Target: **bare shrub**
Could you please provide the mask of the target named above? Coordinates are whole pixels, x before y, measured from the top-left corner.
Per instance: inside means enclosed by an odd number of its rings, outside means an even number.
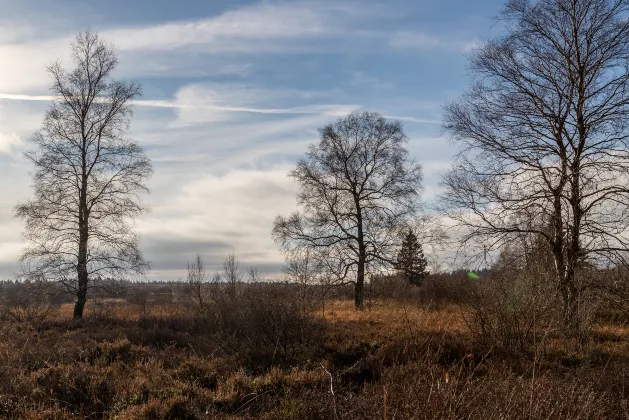
[[[194,263],[188,263],[188,273],[186,282],[182,286],[176,289],[180,292],[175,300],[179,303],[185,305],[190,310],[194,312],[203,312],[209,302],[209,287],[208,283],[210,279],[209,275],[206,271],[204,264],[200,255],[197,255]],[[176,290],[173,286],[172,290]],[[215,277],[213,280],[216,281]]]
[[[151,294],[150,289],[145,285],[133,285],[128,287],[126,291],[126,301],[131,304],[138,308],[142,315],[146,316],[147,312],[148,305]]]
[[[379,418],[472,419],[547,419],[552,418],[577,419],[624,418],[625,413],[606,393],[598,390],[596,384],[584,378],[562,378],[545,375],[535,378],[524,378],[500,367],[491,367],[482,376],[470,378],[464,369],[445,370],[432,363],[422,362],[396,366],[386,370],[379,381],[366,384],[359,393],[342,392],[336,390],[339,418],[348,419]]]
[[[557,310],[560,303],[556,290],[532,274],[525,272],[515,273],[493,273],[487,278],[462,280],[457,290],[459,303],[464,307],[465,320],[470,331],[477,344],[508,354],[514,351],[521,353],[528,353],[536,343],[538,332],[548,332],[554,330],[560,317]]]
[[[625,266],[622,266],[609,269],[603,269],[595,270],[589,275],[595,291],[595,297],[599,304],[596,315],[599,321],[623,325],[629,323],[629,269]]]
[[[379,274],[371,276],[369,288],[373,299],[403,299],[409,296],[409,291],[411,291],[414,286],[410,285],[407,279],[402,275],[397,274],[393,275],[387,275]]]
[[[307,360],[313,354],[317,341],[321,340],[323,330],[319,322],[315,320],[310,309],[315,307],[305,305],[306,295],[303,289],[304,285],[285,283],[274,283],[260,282],[255,268],[249,271],[249,283],[243,283],[244,274],[240,271],[239,263],[232,253],[225,259],[223,276],[215,275],[211,279],[206,272],[201,258],[197,257],[196,262],[188,267],[188,281],[185,286],[191,309],[191,313],[203,329],[214,341],[222,352],[229,354],[237,354],[245,360],[248,367],[255,370],[274,365],[290,364]]]
[[[369,289],[372,297],[376,300],[396,300],[403,301],[409,304],[416,304],[424,310],[439,310],[449,304],[456,304],[465,293],[464,291],[458,290],[466,287],[461,283],[461,279],[464,273],[460,272],[459,273],[439,274],[431,274],[424,279],[421,285],[415,285],[411,284],[402,276],[398,274],[390,275],[374,275],[371,280]]]
[[[291,298],[297,300],[301,306],[304,312],[310,312],[320,305],[324,306],[324,300],[329,294],[332,288],[337,286],[336,282],[329,277],[323,266],[323,262],[310,250],[296,250],[286,255],[286,262],[282,268],[286,281],[294,285]]]
[[[459,295],[455,291],[457,285],[462,287],[461,278],[464,273],[457,274],[431,274],[423,283],[418,295],[418,302],[425,310],[439,310],[449,304],[455,303],[454,296]]]
[[[54,313],[60,307],[59,289],[53,284],[41,279],[37,279],[9,284],[4,284],[0,292],[0,309],[3,315],[19,322],[42,322]]]
[[[113,302],[105,297],[99,296],[94,296],[90,301],[87,307],[89,312],[90,316],[96,319],[101,321],[110,319],[113,317],[115,310]]]
[[[309,312],[305,312],[299,299],[292,299],[297,293],[292,284],[280,284],[259,283],[247,285],[237,300],[225,299],[218,299],[214,314],[219,333],[218,338],[228,348],[246,358],[248,366],[255,370],[265,366],[280,365],[289,365],[309,360],[313,355],[318,343],[323,338],[323,327]]]

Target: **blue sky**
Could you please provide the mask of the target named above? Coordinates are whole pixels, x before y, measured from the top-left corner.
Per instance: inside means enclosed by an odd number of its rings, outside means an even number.
[[[297,187],[286,175],[310,143],[317,140],[317,128],[353,110],[365,109],[401,120],[410,139],[408,147],[414,157],[425,166],[425,202],[435,196],[440,173],[447,169],[455,150],[441,134],[440,124],[442,105],[457,98],[468,84],[465,54],[479,41],[497,34],[493,18],[502,7],[503,1],[422,0],[410,1],[216,1],[118,0],[79,2],[72,0],[0,0],[0,176],[0,279],[15,273],[21,248],[21,222],[13,218],[13,205],[30,197],[29,167],[22,156],[28,136],[38,129],[49,103],[47,65],[57,59],[70,66],[69,45],[76,33],[90,26],[118,48],[120,63],[116,77],[138,79],[145,93],[138,104],[129,134],[143,146],[155,165],[147,203],[152,210],[135,225],[142,237],[142,249],[154,268],[147,276],[153,279],[174,279],[185,276],[186,263],[199,253],[213,270],[229,252],[235,252],[244,267],[257,266],[262,274],[278,273],[282,260],[269,235],[275,215],[294,211]]]

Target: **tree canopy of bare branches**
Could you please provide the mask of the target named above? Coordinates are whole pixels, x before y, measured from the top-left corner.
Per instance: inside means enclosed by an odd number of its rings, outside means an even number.
[[[151,164],[139,145],[125,136],[133,110],[131,101],[141,93],[138,82],[113,80],[112,74],[118,62],[114,49],[103,42],[96,33],[87,31],[78,35],[72,45],[72,54],[76,67],[68,72],[58,62],[50,66],[49,71],[53,79],[52,92],[56,98],[45,116],[42,129],[31,137],[32,150],[25,155],[35,168],[33,177],[34,199],[16,206],[16,215],[25,220],[25,237],[30,243],[22,257],[25,268],[49,280],[59,281],[77,298],[74,313],[75,318],[82,317],[89,289],[96,280],[105,276],[119,277],[131,273],[142,273],[148,266],[138,249],[138,239],[131,229],[131,220],[144,211],[140,195],[148,191],[145,182],[152,172]]]
[[[481,237],[490,249],[497,249],[517,236],[537,234],[547,243],[554,260],[556,285],[563,298],[565,328],[577,333],[579,304],[584,285],[578,282],[576,273],[583,264],[626,264],[629,248],[626,230],[629,226],[629,146],[627,125],[629,121],[629,0],[509,0],[501,16],[507,30],[504,36],[487,41],[471,54],[472,86],[460,99],[446,108],[444,126],[461,149],[453,168],[443,179],[442,210],[466,228],[465,242]]]
[[[325,270],[340,282],[352,282],[355,286],[355,306],[362,309],[365,274],[368,268],[393,263],[398,231],[417,210],[422,178],[421,166],[409,159],[405,145],[407,138],[399,122],[389,122],[378,113],[353,113],[320,129],[320,141],[311,145],[305,157],[290,174],[300,185],[298,203],[301,209],[288,217],[277,216],[273,230],[274,238],[283,250],[308,249],[310,257],[322,262]]]

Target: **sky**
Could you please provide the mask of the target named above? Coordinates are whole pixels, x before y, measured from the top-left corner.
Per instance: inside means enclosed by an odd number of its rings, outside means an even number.
[[[14,217],[14,206],[31,197],[31,167],[23,156],[30,135],[39,129],[50,102],[47,98],[51,81],[45,67],[57,60],[70,69],[69,46],[77,32],[90,28],[117,48],[120,63],[114,77],[141,81],[144,93],[137,105],[128,135],[142,146],[155,167],[145,202],[151,210],[134,224],[141,238],[141,249],[152,267],[146,278],[156,280],[174,280],[185,277],[187,262],[201,255],[210,271],[219,270],[226,255],[234,253],[244,268],[257,267],[262,277],[274,277],[284,262],[270,235],[275,215],[295,212],[297,186],[287,174],[318,137],[316,129],[354,110],[375,111],[402,122],[409,139],[408,150],[424,169],[423,201],[429,203],[436,196],[440,174],[447,170],[456,150],[441,130],[442,106],[458,97],[469,84],[466,55],[479,42],[497,34],[494,18],[503,6],[503,0],[364,0],[264,1],[176,0],[93,0],[85,3],[72,0],[0,0],[0,235],[0,279],[10,278],[18,269],[18,259],[25,245],[22,239],[22,222]]]

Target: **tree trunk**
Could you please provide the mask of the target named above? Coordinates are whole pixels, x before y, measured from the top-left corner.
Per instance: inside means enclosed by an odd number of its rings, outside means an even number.
[[[364,260],[359,262],[358,267],[357,277],[355,285],[355,308],[358,310],[362,310],[364,306],[363,301],[364,303],[364,290],[365,268],[365,264]]]
[[[74,310],[74,319],[82,318],[85,304],[87,299],[88,279],[87,259],[88,257],[88,238],[89,234],[88,225],[88,210],[86,198],[87,194],[87,176],[84,175],[83,178],[81,194],[79,200],[79,243],[77,267],[77,299]]]
[[[578,289],[576,283],[574,267],[568,261],[568,266],[562,279],[561,284],[561,289],[563,308],[563,326],[568,337],[573,338],[580,338],[582,332],[580,322],[580,298]]]
[[[566,333],[569,337],[574,338],[581,337],[581,327],[579,317],[579,311],[580,301],[576,287],[572,284],[564,284],[562,287],[563,313],[563,325]]]
[[[77,293],[77,299],[74,310],[74,318],[82,318],[84,308],[87,298],[88,281],[87,260],[87,233],[85,233],[85,238],[82,231],[80,237],[79,252],[77,268],[77,278],[78,282]]]
[[[579,318],[580,306],[580,298],[575,276],[576,272],[573,259],[555,256],[555,262],[557,269],[556,273],[557,277],[557,283],[558,289],[561,294],[562,302],[562,324],[565,334],[569,337],[574,338],[581,337],[581,327]]]
[[[366,250],[364,240],[364,235],[361,205],[357,195],[354,196],[357,214],[358,228],[358,256],[357,277],[355,285],[355,307],[358,311],[363,309],[364,295],[365,268],[366,262]]]
[[[79,284],[77,296],[77,300],[75,304],[74,311],[74,318],[77,319],[82,318],[87,297],[87,281],[82,281],[82,279],[79,279]]]

